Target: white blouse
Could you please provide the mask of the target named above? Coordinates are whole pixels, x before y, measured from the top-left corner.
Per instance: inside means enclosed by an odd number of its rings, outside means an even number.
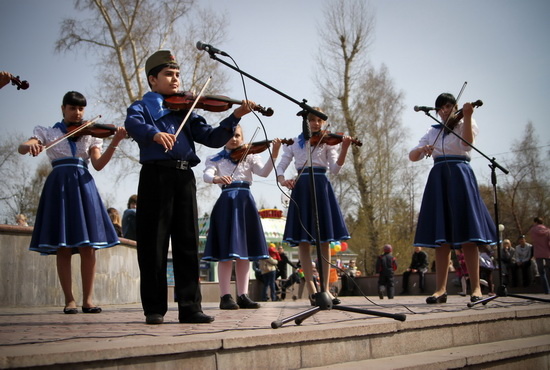
[[[103,143],[103,140],[89,135],[84,135],[79,137],[76,143],[76,152],[75,156],[83,159],[87,163],[89,163],[89,150],[93,147],[98,147],[101,151]],[[39,140],[42,145],[47,146],[60,137],[64,135],[60,129],[51,127],[36,126],[34,129],[32,138]],[[69,157],[73,156],[68,139],[65,139],[47,150],[46,153],[51,161],[61,158]]]
[[[451,133],[445,134],[443,133],[436,139],[441,130],[438,125],[437,127],[431,127],[427,132],[420,140],[418,144],[414,149],[428,145],[434,145],[434,149],[432,155],[434,159],[440,156],[447,155],[457,155],[464,156],[471,159],[470,153],[472,148],[470,146],[466,145],[455,135]],[[462,119],[453,130],[461,137],[463,136],[464,125]],[[471,121],[474,141],[470,144],[474,144],[478,131],[478,127],[474,119]]]
[[[312,153],[312,166],[326,168],[330,174],[334,175],[338,174],[342,166],[338,166],[337,162],[339,155],[339,149],[341,144],[335,145],[330,145],[322,143],[315,147],[311,145]],[[307,142],[302,149],[298,143],[298,138],[294,138],[294,144],[287,146],[283,146],[283,153],[281,159],[276,168],[277,170],[277,175],[283,175],[294,157],[295,169],[298,171],[308,165]]]
[[[248,154],[244,160],[236,164],[227,159],[220,159],[214,162],[212,159],[217,157],[217,154],[207,157],[205,164],[205,167],[203,175],[203,180],[208,183],[213,183],[215,176],[232,176],[233,181],[246,181],[252,184],[253,174],[263,177],[267,177],[271,172],[273,168],[273,161],[270,159],[264,164],[260,154]],[[221,188],[224,184],[218,184]]]

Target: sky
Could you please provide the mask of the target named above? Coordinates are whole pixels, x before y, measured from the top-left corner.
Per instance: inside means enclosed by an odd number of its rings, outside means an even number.
[[[369,53],[372,64],[377,68],[385,65],[397,91],[403,93],[405,109],[402,118],[406,146],[411,149],[434,121],[420,112],[413,112],[414,105],[433,106],[436,96],[443,92],[457,94],[467,82],[459,103],[481,99],[484,104],[473,113],[480,130],[475,146],[483,153],[505,167],[519,148],[513,146],[514,142],[521,139],[527,122],[533,122],[539,140],[538,144],[546,153],[550,148],[550,126],[547,121],[546,105],[550,96],[550,23],[547,18],[550,13],[550,2],[546,0],[465,0],[460,2],[436,0],[375,0],[369,2],[376,21],[374,40]],[[61,97],[69,90],[81,91],[91,102],[86,110],[91,117],[102,113],[100,104],[93,103],[93,92],[97,86],[94,54],[80,50],[56,55],[54,48],[62,18],[79,16],[71,0],[0,0],[0,14],[4,15],[0,27],[0,70],[5,70],[29,82],[29,90],[19,90],[9,85],[0,90],[0,118],[3,134],[24,134],[27,138],[35,125],[51,126],[60,119]],[[227,42],[215,46],[231,55],[242,70],[298,101],[306,99],[311,106],[317,105],[320,95],[314,82],[315,60],[322,44],[317,31],[324,26],[323,7],[331,0],[198,0],[197,5],[227,16]],[[274,117],[261,117],[270,139],[295,137],[301,131],[301,118],[295,115],[300,109],[292,102],[250,79],[245,79],[249,99],[275,110]],[[137,176],[130,176],[114,190],[107,170],[93,174],[101,194],[107,194],[114,207],[125,210],[128,197],[137,191]],[[272,173],[268,179],[256,178],[252,190],[259,206],[281,208],[281,196]],[[471,162],[480,184],[490,185],[489,161],[474,152]],[[226,95],[238,99],[244,98],[238,73],[222,65],[230,78]],[[245,135],[251,135],[259,124],[253,116],[248,115],[241,122]],[[210,212],[213,200],[199,202],[201,213]],[[417,166],[431,167],[430,160],[417,162]],[[200,163],[195,172],[201,174],[204,167]],[[505,174],[497,173],[500,183]],[[227,114],[220,113],[220,121]]]

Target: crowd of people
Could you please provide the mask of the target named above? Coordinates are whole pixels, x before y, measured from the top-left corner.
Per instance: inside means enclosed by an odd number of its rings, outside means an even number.
[[[203,260],[218,262],[220,309],[257,309],[262,306],[248,295],[250,262],[263,285],[261,301],[284,299],[291,284],[298,283],[314,307],[327,296],[334,306],[341,303],[333,283],[339,274],[342,279],[342,291],[353,291],[353,279],[361,275],[353,259],[334,274],[331,263],[330,244],[351,238],[328,175],[337,176],[345,163],[348,150],[354,139],[344,134],[338,144],[323,142],[326,115],[317,107],[301,111],[305,129],[284,147],[279,139],[270,140],[269,158],[264,162],[260,155],[248,150],[240,120],[258,107],[253,101],[245,100],[216,126],[210,125],[202,115],[164,101],[180,91],[180,66],[170,50],[159,50],[146,59],[144,71],[150,91],[128,107],[124,127],[117,127],[106,149],[101,138],[77,132],[91,123],[83,120],[87,99],[77,91],[69,91],[62,99],[61,120],[50,127],[36,126],[31,138],[19,145],[18,153],[36,156],[45,150],[53,168],[44,185],[34,225],[30,250],[56,257],[59,280],[65,296],[64,314],[78,314],[71,279],[71,255],[80,253],[83,294],[82,313],[99,313],[103,310],[92,301],[96,250],[118,246],[120,237],[136,240],[142,305],[146,324],[161,325],[168,311],[167,262],[169,246],[172,253],[178,321],[182,323],[211,323],[215,317],[203,313],[199,277],[199,239],[195,175],[193,170],[201,161],[195,149],[195,143],[222,150],[206,159],[202,179],[219,187],[220,193],[212,212]],[[496,226],[481,198],[475,176],[470,166],[471,146],[478,132],[471,102],[459,109],[455,97],[444,92],[435,100],[435,109],[443,123],[432,126],[408,155],[412,162],[432,157],[434,162],[428,178],[419,214],[411,262],[403,276],[403,294],[408,294],[410,274],[418,274],[420,292],[424,293],[428,259],[422,248],[435,249],[436,287],[425,303],[434,304],[447,302],[447,278],[452,252],[456,251],[464,295],[469,283],[471,303],[482,298],[481,282],[485,282],[493,295],[492,270],[496,267],[492,246],[497,244]],[[131,137],[139,148],[140,173],[137,194],[132,195],[122,216],[115,208],[105,208],[88,168],[89,163],[99,172],[109,163],[121,140]],[[535,273],[542,280],[545,293],[550,293],[547,274],[550,262],[549,232],[541,218],[535,218],[535,224],[529,231],[530,245],[522,235],[514,248],[508,239],[503,242],[501,267],[510,284],[529,286]],[[292,191],[282,241],[298,249],[299,264],[292,264],[282,247],[267,244],[251,189],[254,175],[266,177],[275,169],[278,184]],[[379,298],[394,298],[396,262],[391,244],[386,244],[376,261],[375,272],[378,276]],[[230,284],[234,269],[237,288],[236,300],[230,293]],[[313,245],[319,245],[321,260],[312,261]],[[1,73],[0,87],[9,82],[9,74]],[[241,147],[243,154],[237,158],[232,155]],[[281,160],[275,162],[282,147]],[[320,278],[317,267],[324,272]]]

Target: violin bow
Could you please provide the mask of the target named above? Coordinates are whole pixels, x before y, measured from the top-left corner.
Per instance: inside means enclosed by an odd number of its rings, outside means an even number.
[[[442,128],[436,137],[432,145],[432,147],[436,145],[435,144],[444,130],[445,129],[449,127],[447,125],[452,115],[450,113],[445,122],[441,124],[439,124],[443,126]],[[465,81],[456,99],[456,105],[458,105],[458,101],[459,101],[462,94],[465,89],[466,85],[467,85],[467,81]],[[428,155],[424,158],[428,158],[432,155]]]
[[[91,125],[95,122],[100,118],[101,118],[101,115],[96,116],[96,117],[75,129],[74,130],[67,133],[55,140],[49,145],[45,147],[43,151],[45,151],[58,144],[62,141],[72,136],[82,130]]]
[[[199,100],[202,96],[206,88],[210,82],[212,78],[212,76],[210,76],[207,80],[203,87],[190,108],[189,109],[186,115],[175,134],[176,139],[177,137],[183,128],[189,117]],[[168,149],[166,149],[165,152],[168,152]]]

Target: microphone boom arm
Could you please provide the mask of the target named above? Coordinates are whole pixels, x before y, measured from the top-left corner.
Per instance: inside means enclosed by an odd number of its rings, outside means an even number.
[[[276,93],[293,102],[299,106],[304,110],[320,118],[325,121],[328,119],[327,115],[314,109],[305,103],[308,101],[304,99],[302,102],[300,102],[278,90],[260,80],[236,67],[217,57],[214,52],[209,52],[210,57],[215,60],[221,63],[243,75]]]

